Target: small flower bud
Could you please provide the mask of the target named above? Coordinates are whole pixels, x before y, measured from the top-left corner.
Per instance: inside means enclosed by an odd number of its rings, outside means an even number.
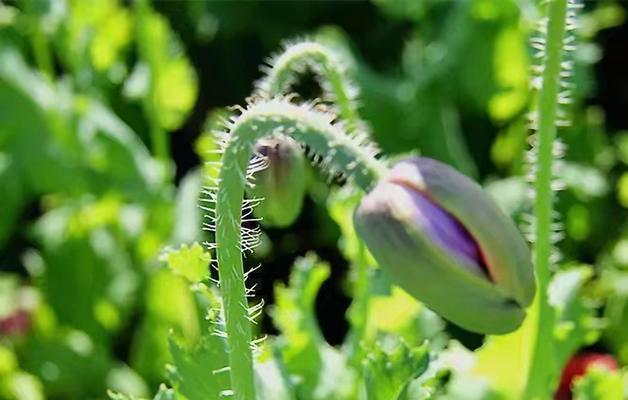
[[[291,138],[286,136],[260,140],[255,147],[255,152],[267,159],[268,167],[254,174],[254,187],[248,189],[250,196],[265,199],[253,210],[256,216],[262,218],[262,224],[275,227],[284,227],[293,223],[300,213],[306,188],[306,166],[303,152],[299,144]]]
[[[379,264],[388,271],[399,286],[446,318],[468,330],[484,333],[501,334],[517,329],[525,317],[525,308],[534,298],[535,282],[529,251],[523,238],[513,223],[498,207],[479,185],[447,165],[431,159],[415,157],[398,162],[390,172],[362,201],[354,216],[356,229]]]

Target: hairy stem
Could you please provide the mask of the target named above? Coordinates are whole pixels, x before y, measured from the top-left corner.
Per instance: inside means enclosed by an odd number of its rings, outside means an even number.
[[[296,73],[308,67],[318,74],[323,89],[331,102],[336,106],[338,115],[346,125],[347,132],[352,133],[360,128],[361,123],[355,102],[356,89],[352,87],[346,75],[343,62],[339,61],[337,55],[329,48],[319,43],[312,41],[305,41],[287,47],[285,51],[274,59],[271,67],[267,72],[266,77],[258,83],[258,89],[263,94],[270,97],[287,93],[291,85],[296,81]]]
[[[547,30],[542,77],[542,84],[539,96],[537,142],[538,155],[535,182],[536,194],[534,212],[536,217],[534,259],[538,288],[538,295],[533,307],[537,307],[538,329],[534,343],[533,352],[526,391],[526,399],[547,398],[555,368],[554,345],[554,310],[548,302],[548,287],[551,276],[550,267],[550,259],[552,251],[551,229],[553,209],[552,177],[553,153],[553,146],[557,130],[556,126],[561,66],[563,55],[563,40],[565,36],[568,5],[568,0],[553,0],[549,5]]]
[[[220,285],[224,306],[225,326],[229,348],[230,373],[234,398],[238,400],[253,400],[255,396],[251,342],[251,324],[246,296],[241,249],[241,218],[246,180],[246,172],[256,141],[265,136],[275,134],[286,134],[310,148],[313,153],[322,156],[321,163],[328,171],[344,173],[364,190],[368,189],[385,172],[385,167],[365,148],[332,124],[333,117],[281,100],[272,100],[248,107],[229,128],[230,136],[225,146],[219,178],[216,207],[216,244],[219,267]]]

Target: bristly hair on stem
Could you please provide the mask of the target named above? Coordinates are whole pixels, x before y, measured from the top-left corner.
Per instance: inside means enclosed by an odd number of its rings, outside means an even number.
[[[573,32],[576,26],[576,10],[581,7],[577,0],[551,0],[544,3],[548,13],[539,23],[538,32],[531,40],[531,45],[536,51],[535,58],[541,62],[533,67],[532,88],[538,91],[535,105],[536,109],[531,113],[531,127],[534,133],[531,138],[532,147],[529,153],[531,189],[534,201],[534,215],[528,220],[531,224],[529,237],[533,244],[533,255],[538,287],[538,295],[533,304],[536,329],[536,337],[532,339],[532,354],[525,395],[526,399],[548,398],[557,374],[557,367],[554,355],[554,310],[548,302],[548,287],[551,277],[551,268],[559,259],[555,244],[562,236],[562,227],[557,221],[557,214],[554,208],[555,192],[563,187],[556,177],[557,169],[561,165],[557,161],[564,153],[564,147],[557,137],[558,128],[568,125],[567,112],[562,108],[571,102],[571,87],[572,61],[567,58],[567,54],[574,49],[575,38]]]
[[[359,132],[368,133],[368,128],[366,123],[359,118],[358,105],[359,88],[351,82],[347,66],[349,62],[345,60],[345,56],[335,49],[318,41],[306,38],[289,41],[284,44],[282,51],[270,57],[262,68],[264,77],[257,82],[255,94],[264,98],[271,98],[289,93],[291,88],[298,80],[299,76],[309,70],[314,73],[323,92],[322,101],[330,105],[345,125],[345,130],[349,135]]]
[[[248,300],[252,295],[252,288],[246,288],[246,277],[251,273],[244,273],[242,255],[253,250],[259,241],[260,226],[251,227],[249,223],[256,222],[252,215],[252,209],[261,199],[244,199],[245,186],[252,184],[251,179],[256,172],[265,167],[265,158],[252,156],[255,143],[261,138],[276,135],[288,135],[307,147],[316,163],[326,172],[332,175],[341,175],[366,191],[387,171],[385,165],[376,158],[378,150],[362,133],[347,134],[342,123],[324,107],[319,107],[316,103],[294,104],[289,96],[281,96],[270,99],[259,98],[246,106],[235,108],[239,113],[226,121],[224,131],[215,133],[219,143],[220,161],[212,165],[219,170],[211,185],[204,189],[205,203],[206,217],[205,229],[215,231],[215,244],[208,244],[209,248],[216,251],[219,280],[215,281],[221,291],[223,304],[224,330],[229,349],[229,371],[232,389],[226,394],[238,400],[255,400],[255,393],[253,369],[254,351],[258,342],[252,340],[251,325],[262,310],[263,303],[250,307]]]

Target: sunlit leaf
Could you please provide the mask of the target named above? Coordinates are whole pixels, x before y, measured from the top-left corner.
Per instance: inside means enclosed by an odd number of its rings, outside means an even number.
[[[354,391],[355,377],[352,370],[348,369],[343,355],[324,341],[314,313],[314,304],[318,290],[323,281],[329,276],[329,266],[317,260],[315,256],[311,254],[296,261],[292,269],[289,286],[277,285],[275,291],[276,305],[272,313],[273,320],[282,334],[276,341],[286,373],[293,377],[296,394],[313,399],[345,398]]]
[[[367,399],[372,400],[398,400],[411,380],[419,376],[427,369],[429,358],[427,345],[411,348],[403,342],[384,337],[371,348],[365,360],[365,375]]]
[[[573,391],[574,395],[574,400],[609,400],[614,399],[619,400],[625,398],[624,378],[620,372],[615,371],[611,371],[607,369],[594,366],[588,369],[585,375],[575,380]]]
[[[221,397],[222,392],[230,388],[230,383],[228,365],[228,354],[225,340],[212,332],[214,323],[210,323],[198,342],[191,348],[187,348],[179,343],[175,338],[171,337],[170,342],[170,350],[173,360],[172,366],[169,370],[169,377],[177,392],[183,395],[190,400],[199,399],[217,399]]]
[[[149,118],[155,118],[162,128],[168,130],[174,130],[180,126],[195,102],[198,89],[196,73],[183,51],[182,45],[165,18],[152,10],[146,1],[139,1],[136,6],[136,15],[137,43],[140,54],[149,68],[150,78],[149,92],[146,98],[148,102]]]
[[[164,366],[171,361],[170,350],[166,339],[173,330],[185,344],[191,346],[197,341],[201,333],[199,312],[194,293],[190,290],[189,283],[183,278],[175,275],[166,269],[159,271],[149,279],[145,295],[146,311],[135,338],[131,355],[131,365],[149,379],[158,381],[165,379],[165,371]]]
[[[208,276],[209,264],[211,260],[211,255],[205,252],[203,248],[200,244],[195,242],[190,247],[184,244],[175,250],[169,250],[163,257],[167,263],[169,268],[176,274],[184,277],[191,282],[198,282],[204,279]]]

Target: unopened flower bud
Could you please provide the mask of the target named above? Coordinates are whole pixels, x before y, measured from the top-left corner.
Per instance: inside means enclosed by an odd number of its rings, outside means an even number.
[[[482,333],[501,334],[512,331],[520,325],[525,316],[525,308],[534,298],[535,284],[529,250],[523,238],[510,218],[505,215],[479,185],[447,165],[431,159],[415,157],[400,161],[376,187],[365,196],[355,214],[355,228],[379,264],[388,271],[398,285],[447,319],[469,330]]]
[[[254,173],[254,187],[249,189],[249,195],[264,199],[254,210],[255,215],[262,218],[262,224],[267,226],[284,227],[293,223],[300,213],[306,189],[306,166],[303,151],[298,143],[292,138],[285,136],[280,136],[261,140],[255,145],[255,152],[267,159],[268,166],[263,170]]]

